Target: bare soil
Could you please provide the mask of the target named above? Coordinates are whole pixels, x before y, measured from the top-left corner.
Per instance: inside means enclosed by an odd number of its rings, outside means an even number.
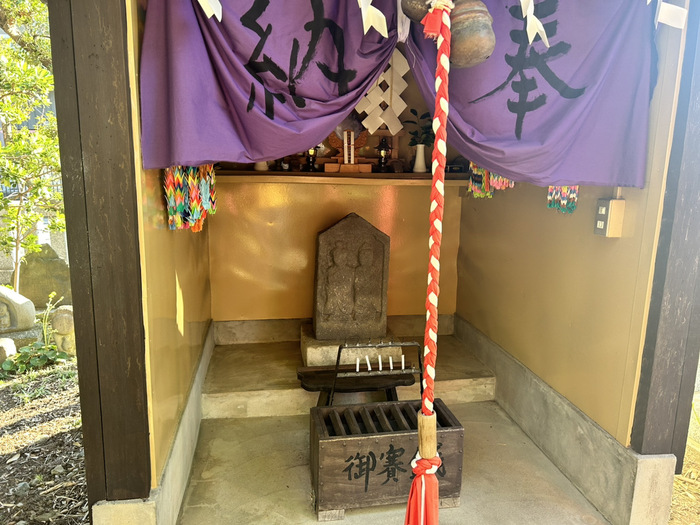
[[[23,525],[49,523],[70,525],[89,522],[86,487],[76,364],[72,361],[55,367],[0,382],[0,524]]]

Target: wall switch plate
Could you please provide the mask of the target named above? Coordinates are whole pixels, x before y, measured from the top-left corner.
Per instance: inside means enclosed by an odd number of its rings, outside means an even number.
[[[608,198],[606,199],[598,199],[596,208],[596,212],[594,228],[594,234],[612,238],[620,238],[622,235],[622,230],[625,206],[625,199],[616,199]]]

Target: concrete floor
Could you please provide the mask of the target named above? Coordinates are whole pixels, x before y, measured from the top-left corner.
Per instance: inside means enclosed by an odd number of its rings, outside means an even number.
[[[298,341],[285,342],[224,345],[215,347],[204,388],[204,394],[216,394],[249,391],[299,389],[299,381],[296,374],[296,368],[303,365]],[[436,381],[449,381],[491,377],[493,373],[470,353],[464,353],[464,345],[453,336],[440,336],[439,365]],[[406,361],[416,363],[417,359],[415,347],[409,347],[404,350]]]
[[[208,419],[275,416],[308,415],[310,408],[316,405],[319,393],[302,391],[296,372],[302,363],[299,341],[285,342],[225,345],[215,347],[203,389],[202,402],[203,418]],[[449,405],[465,402],[492,400],[495,396],[495,379],[492,372],[471,354],[464,351],[464,345],[452,336],[441,336],[438,363],[436,392]],[[338,394],[336,398],[339,404],[346,404],[385,400],[382,393],[367,394]],[[399,400],[419,399],[420,395],[418,380],[413,387],[398,387]],[[407,362],[417,362],[416,349],[411,347],[404,350]]]
[[[256,524],[275,525],[316,523],[309,468],[309,416],[277,417],[203,420],[192,472],[179,520],[179,525]],[[572,525],[576,524],[599,525],[608,524],[495,403],[491,401],[456,405],[449,407],[465,428],[463,476],[460,507],[440,510],[440,520],[443,525]],[[346,510],[344,524],[403,524],[405,507],[401,505]]]
[[[203,391],[203,419],[189,483],[179,517],[179,525],[263,524],[270,525],[318,523],[314,509],[309,462],[309,408],[315,404],[316,396],[300,390],[295,371],[302,364],[297,342],[216,347]],[[442,337],[436,391],[465,428],[461,501],[460,507],[440,509],[440,522],[444,525],[602,525],[608,523],[529,439],[493,400],[494,379],[489,371],[471,355],[465,354],[463,346],[452,337]],[[346,510],[344,524],[403,524],[405,505]],[[263,401],[243,408],[246,396]],[[339,403],[353,403],[357,400],[340,398]],[[405,391],[406,398],[415,399],[413,391]]]

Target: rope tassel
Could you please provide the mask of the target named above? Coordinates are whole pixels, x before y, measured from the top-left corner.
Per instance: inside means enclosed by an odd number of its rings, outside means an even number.
[[[435,370],[437,351],[439,282],[440,267],[439,263],[444,205],[444,186],[447,144],[447,119],[449,108],[448,80],[451,36],[450,13],[454,6],[449,0],[434,0],[428,13],[422,21],[426,37],[436,38],[438,47],[435,86],[436,94],[433,127],[435,138],[432,159],[432,182],[430,212],[429,265],[426,301],[426,324],[424,340],[424,386],[421,409],[418,415],[419,451],[412,464],[415,477],[412,484],[407,507],[405,525],[434,525],[438,523],[439,493],[438,481],[435,474],[441,463],[437,450],[436,416],[433,410]]]

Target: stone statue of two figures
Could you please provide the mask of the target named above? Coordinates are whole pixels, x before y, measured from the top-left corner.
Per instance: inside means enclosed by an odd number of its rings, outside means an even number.
[[[314,329],[317,340],[384,337],[386,333],[387,295],[389,252],[389,237],[356,214],[351,213],[333,226],[318,235],[317,246],[316,275],[314,305]]]
[[[332,320],[347,322],[351,320],[372,322],[378,320],[381,315],[381,298],[379,293],[381,289],[381,276],[374,265],[374,251],[370,244],[364,243],[356,254],[350,254],[344,242],[338,241],[331,251],[330,262],[327,268],[323,307],[323,315],[325,320]]]

